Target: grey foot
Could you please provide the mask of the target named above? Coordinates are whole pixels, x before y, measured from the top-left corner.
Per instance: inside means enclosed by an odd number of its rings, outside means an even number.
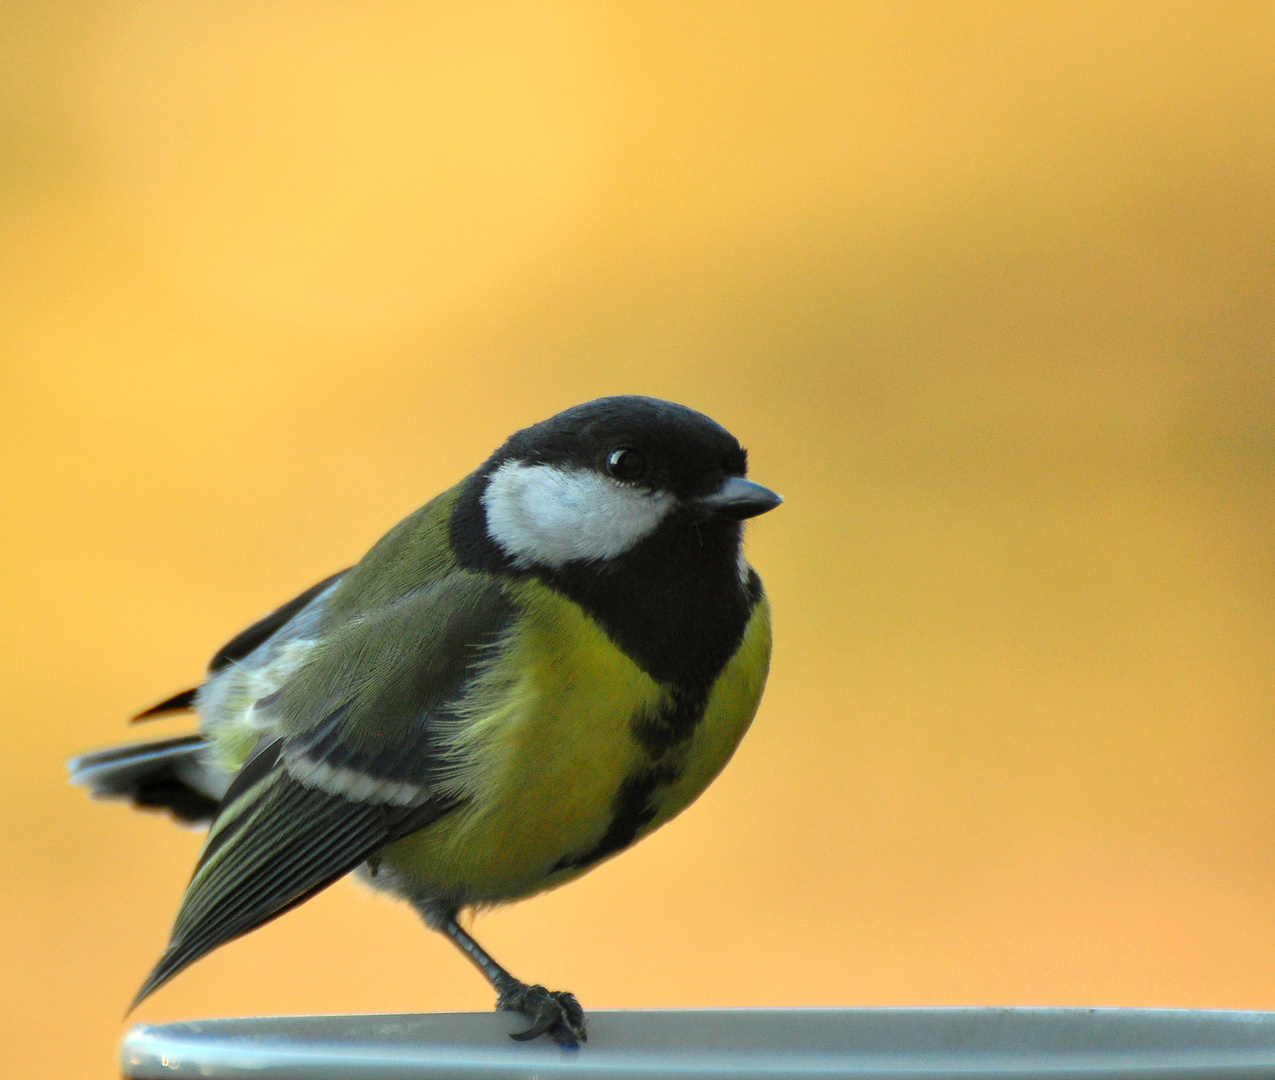
[[[557,991],[548,991],[544,986],[519,984],[500,994],[497,1003],[497,1010],[520,1012],[530,1020],[532,1026],[526,1030],[510,1035],[516,1041],[527,1041],[546,1034],[561,1047],[574,1048],[587,1041],[584,1011],[572,993]]]

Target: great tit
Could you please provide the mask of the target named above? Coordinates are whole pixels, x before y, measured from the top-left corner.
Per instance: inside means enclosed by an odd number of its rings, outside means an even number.
[[[746,478],[746,452],[728,431],[703,414],[670,402],[622,395],[588,402],[513,434],[480,468],[394,527],[358,564],[318,583],[236,636],[212,657],[204,684],[156,704],[136,720],[190,708],[200,716],[199,734],[88,753],[69,763],[72,780],[99,797],[124,799],[210,828],[165,952],[137,994],[134,1006],[206,953],[286,912],[350,872],[410,903],[429,926],[449,937],[491,982],[501,1009],[522,1012],[531,1024],[516,1040],[546,1035],[568,1047],[586,1040],[584,1013],[573,995],[521,982],[496,962],[457,921],[461,910],[515,900],[564,883],[631,845],[687,807],[725,766],[756,713],[772,651],[769,610],[760,579],[741,553],[743,521],[777,507],[781,497]]]

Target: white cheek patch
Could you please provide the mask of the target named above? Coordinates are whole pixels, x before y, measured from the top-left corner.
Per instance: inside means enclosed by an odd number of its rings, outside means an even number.
[[[483,497],[488,533],[520,569],[535,565],[556,569],[572,561],[603,561],[623,554],[655,530],[675,503],[673,495],[624,485],[592,471],[562,469],[546,465],[527,465],[510,461],[493,472]]]

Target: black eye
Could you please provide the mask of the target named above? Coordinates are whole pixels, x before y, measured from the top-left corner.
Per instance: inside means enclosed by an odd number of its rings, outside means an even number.
[[[607,457],[607,468],[609,473],[618,480],[629,482],[640,479],[646,471],[647,464],[645,457],[639,450],[629,447],[621,447],[612,451]]]

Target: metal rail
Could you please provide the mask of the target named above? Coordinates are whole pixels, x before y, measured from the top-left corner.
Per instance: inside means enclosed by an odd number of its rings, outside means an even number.
[[[530,1080],[621,1078],[625,1080],[831,1078],[1064,1080],[1275,1080],[1275,1013],[1178,1010],[1013,1008],[954,1008],[946,1009],[789,1009],[590,1012],[589,1043],[578,1051],[564,1051],[544,1040],[518,1045],[507,1036],[526,1021],[510,1014],[426,1014],[230,1019],[135,1027],[122,1047],[123,1075],[132,1080],[247,1080],[256,1076],[277,1080]]]

